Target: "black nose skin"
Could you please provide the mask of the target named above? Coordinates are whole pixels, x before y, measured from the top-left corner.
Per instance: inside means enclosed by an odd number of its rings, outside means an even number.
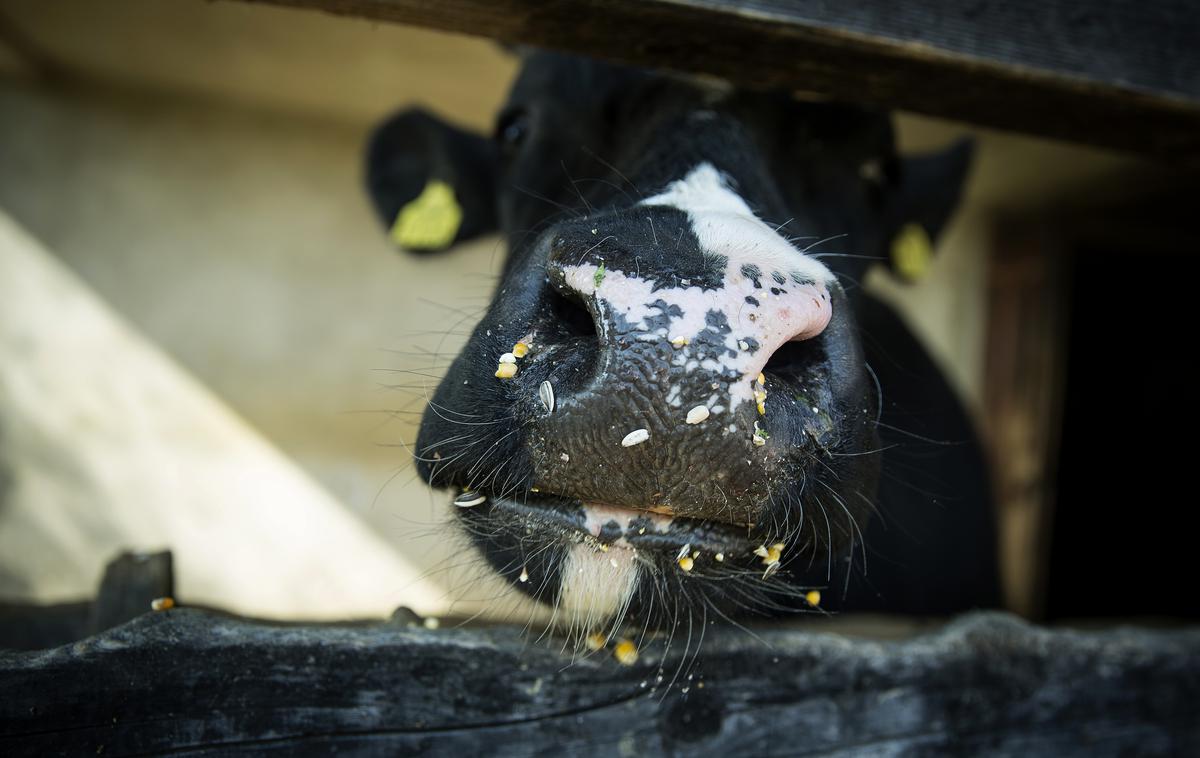
[[[863,367],[849,314],[836,315],[818,344],[807,346],[801,367],[805,388],[802,398],[787,379],[770,373],[765,379],[768,413],[761,417],[751,402],[710,416],[700,424],[687,424],[688,403],[673,405],[668,397],[705,397],[726,391],[727,376],[676,366],[677,351],[669,343],[642,341],[635,334],[609,325],[603,345],[572,343],[548,350],[545,380],[555,387],[556,408],[552,414],[540,408],[530,423],[529,448],[537,487],[583,500],[750,526],[764,517],[765,504],[804,476],[805,462],[849,443],[847,432],[859,437],[860,450],[872,450],[874,407]],[[648,434],[644,442],[625,448],[621,442],[638,429]],[[766,444],[754,445],[755,429],[763,431]],[[853,465],[869,468],[875,462],[866,456]],[[595,357],[588,361],[585,350],[595,350]],[[839,422],[848,416],[854,423],[848,426]]]
[[[655,261],[640,251],[607,240],[607,228],[597,221],[594,227],[554,227],[542,235],[533,249],[508,272],[489,310],[435,395],[418,440],[419,470],[430,484],[476,488],[509,496],[532,488],[570,498],[750,526],[762,521],[774,502],[799,498],[790,488],[803,481],[814,457],[847,441],[838,430],[842,416],[865,417],[867,380],[841,289],[832,289],[833,320],[819,337],[785,348],[797,354],[794,367],[782,374],[766,372],[766,416],[750,401],[713,413],[700,424],[686,423],[694,399],[726,395],[738,377],[679,362],[680,351],[668,339],[647,340],[645,332],[564,284],[563,263],[604,262],[607,273],[638,268],[643,276],[661,275],[664,286],[705,276],[702,266]],[[525,338],[533,342],[529,355],[517,361],[518,375],[502,381],[494,376],[499,357]],[[596,325],[589,334],[568,327],[563,313],[571,311]],[[544,381],[553,388],[554,410],[543,405],[538,390]],[[621,443],[639,429],[647,439],[627,447]],[[669,221],[661,221],[657,233],[670,233]],[[759,429],[765,444],[754,444]],[[711,327],[720,338],[721,324]]]
[[[681,354],[665,334],[646,340],[645,325],[609,308],[585,285],[628,272],[655,276],[653,257],[612,241],[623,236],[613,225],[572,225],[560,226],[550,240],[547,274],[561,316],[564,304],[585,311],[594,324],[594,336],[547,344],[538,358],[548,364],[544,380],[554,388],[555,411],[538,413],[532,421],[529,445],[537,486],[586,501],[697,516],[723,511],[723,521],[752,523],[749,505],[768,495],[763,473],[769,452],[752,446],[753,410],[745,404],[736,412],[719,413],[698,424],[687,424],[684,401],[726,396],[737,377],[676,365]],[[663,287],[679,286],[677,280],[704,274],[681,256],[674,269],[661,273]],[[565,272],[582,264],[605,266],[585,275],[584,287],[570,286]],[[671,316],[665,303],[652,311],[668,332]],[[740,458],[757,461],[752,472],[722,464]],[[663,235],[685,231],[660,218]]]

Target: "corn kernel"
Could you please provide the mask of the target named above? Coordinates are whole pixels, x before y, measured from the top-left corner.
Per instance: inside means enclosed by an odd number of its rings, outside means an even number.
[[[500,363],[495,373],[495,377],[502,379],[509,379],[514,377],[517,373],[517,366],[513,363]]]
[[[607,642],[607,637],[601,633],[597,632],[587,636],[585,640],[585,644],[588,650],[595,651],[603,649]]]
[[[650,437],[648,430],[642,428],[633,431],[628,434],[622,439],[621,444],[624,447],[632,447],[644,442]]]
[[[454,505],[460,508],[468,508],[476,506],[486,502],[488,496],[470,490],[466,490],[459,495],[454,500]]]
[[[154,611],[163,611],[171,609],[175,606],[175,602],[173,598],[169,596],[152,599],[151,604],[151,609]]]
[[[623,639],[613,648],[614,656],[618,662],[623,665],[630,666],[634,665],[638,659],[638,652],[636,646],[631,640]]]
[[[821,593],[815,589],[806,593],[805,598],[808,603],[812,606],[815,607],[819,606],[821,599]]]
[[[553,413],[556,406],[554,389],[550,382],[547,380],[542,382],[539,388],[539,398],[547,412]]]
[[[767,565],[780,562],[782,551],[785,547],[785,543],[776,543],[768,547],[762,544],[754,550],[754,554],[762,559],[762,564]]]
[[[526,356],[529,352],[530,346],[523,342],[517,342],[513,347],[511,353],[518,359]]]
[[[686,572],[690,572],[693,568],[694,564],[694,560],[689,556],[685,556],[678,559],[678,564],[681,569]]]

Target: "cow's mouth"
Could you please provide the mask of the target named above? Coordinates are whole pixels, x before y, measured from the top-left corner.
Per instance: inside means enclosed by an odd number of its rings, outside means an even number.
[[[486,497],[486,501],[464,509],[463,515],[468,521],[487,522],[495,527],[502,526],[570,544],[583,544],[601,553],[613,550],[645,551],[677,558],[710,559],[721,563],[727,558],[751,555],[760,546],[752,528],[711,520],[675,516],[651,510],[589,502],[540,492],[528,492],[518,497]]]
[[[812,545],[798,538],[790,545],[783,539],[765,540],[761,527],[740,526],[725,522],[658,513],[641,509],[601,504],[540,492],[527,492],[517,496],[487,496],[473,492],[458,496],[460,520],[494,570],[519,591],[550,606],[571,634],[589,634],[608,627],[610,631],[627,621],[648,628],[665,628],[693,611],[721,616],[731,613],[785,611],[813,587],[795,585],[795,571],[814,555]]]

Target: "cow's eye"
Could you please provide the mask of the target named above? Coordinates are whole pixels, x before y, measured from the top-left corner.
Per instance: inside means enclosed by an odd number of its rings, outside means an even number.
[[[518,108],[509,110],[502,114],[497,123],[494,138],[497,144],[508,153],[514,152],[524,141],[529,130],[529,122],[528,113],[523,109]]]

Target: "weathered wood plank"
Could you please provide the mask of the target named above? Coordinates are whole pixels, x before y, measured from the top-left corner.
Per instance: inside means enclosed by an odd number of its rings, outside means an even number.
[[[968,616],[931,635],[889,644],[771,626],[752,637],[737,629],[709,629],[701,648],[648,643],[635,666],[621,666],[606,654],[573,658],[556,640],[533,641],[511,627],[430,631],[417,626],[326,627],[269,625],[185,608],[149,615],[80,643],[45,652],[0,654],[0,753],[5,755],[190,753],[347,751],[364,755],[475,753],[483,745],[493,755],[778,754],[845,755],[868,749],[875,754],[1057,755],[1196,754],[1200,748],[1200,630],[1161,632],[1128,629],[1093,633],[1041,630],[999,613]]]
[[[1003,231],[995,241],[989,268],[987,333],[984,377],[985,432],[1000,520],[1006,606],[1027,618],[1044,619],[1047,561],[1055,492],[1054,477],[1060,440],[1067,332],[1067,256],[1070,250],[1061,233],[1056,235],[1048,225],[1020,224],[1011,220],[997,226]]]
[[[1200,164],[1200,15],[1186,0],[1088,2],[1018,0],[1011,2],[932,0],[899,4],[875,0],[566,0],[441,0],[248,0],[409,24],[594,55],[624,62],[718,75],[747,86],[804,90],[839,99],[951,118],[986,126],[1134,151],[1171,160]]]

